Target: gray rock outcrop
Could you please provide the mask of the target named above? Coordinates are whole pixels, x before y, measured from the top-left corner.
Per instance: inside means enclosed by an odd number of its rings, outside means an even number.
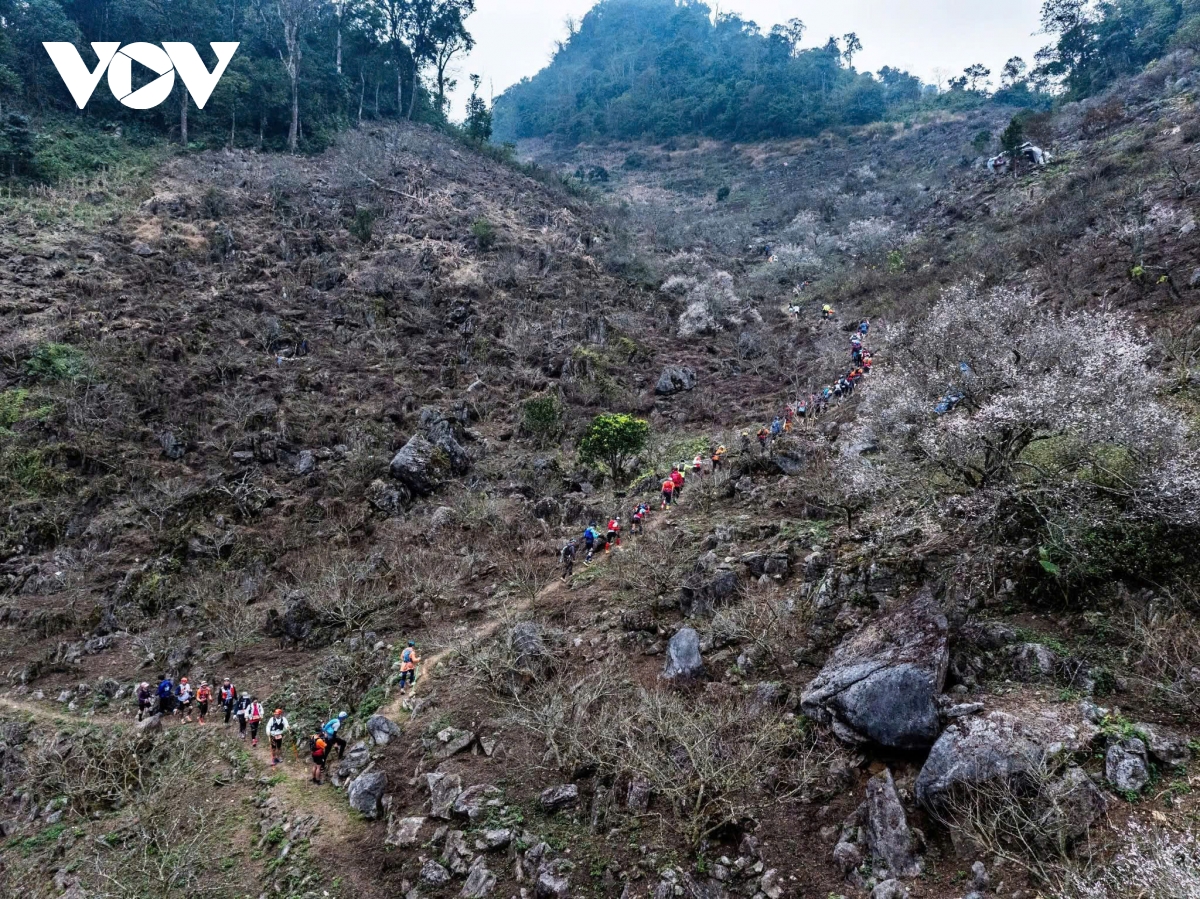
[[[949,659],[946,620],[928,587],[888,615],[868,624],[841,644],[802,695],[801,707],[807,716],[832,727],[836,736],[850,743],[874,742],[890,748],[910,750],[932,746],[939,736],[941,724],[937,700],[944,686]]]
[[[655,393],[660,396],[670,396],[682,392],[693,390],[697,383],[696,373],[693,368],[682,366],[667,366],[662,372],[656,384]]]
[[[700,643],[698,634],[693,628],[683,627],[670,640],[667,649],[667,659],[662,677],[669,680],[699,678],[704,673],[704,665],[700,650]]]
[[[873,857],[881,862],[892,877],[915,877],[920,875],[922,868],[914,849],[914,838],[907,822],[907,816],[901,803],[890,770],[885,770],[871,779],[867,784],[866,813],[866,844]]]
[[[1126,793],[1140,793],[1150,781],[1150,774],[1145,743],[1141,739],[1129,738],[1115,743],[1108,748],[1105,758],[1105,776],[1116,789]]]
[[[376,771],[364,773],[353,780],[349,786],[347,796],[350,806],[367,818],[373,819],[379,816],[382,805],[383,797],[387,789],[388,779],[385,773]]]

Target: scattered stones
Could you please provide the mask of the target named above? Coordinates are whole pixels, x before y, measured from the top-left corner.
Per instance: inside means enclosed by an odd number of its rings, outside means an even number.
[[[380,813],[383,797],[386,791],[388,782],[386,773],[380,772],[369,772],[356,777],[350,784],[347,796],[350,806],[364,816],[370,819],[376,818]]]
[[[1150,778],[1146,745],[1141,739],[1129,738],[1110,745],[1105,758],[1105,775],[1109,782],[1120,791],[1128,793],[1140,793],[1149,782]]]
[[[943,689],[948,665],[947,623],[929,587],[890,614],[868,624],[843,642],[802,695],[802,710],[811,718],[831,725],[836,736],[851,743],[873,741],[889,748],[917,749],[933,745],[942,727],[937,700]]]
[[[698,678],[704,673],[704,665],[700,650],[699,634],[691,627],[683,627],[671,639],[668,645],[666,663],[662,677],[669,680]]]
[[[546,789],[542,792],[539,799],[542,808],[547,814],[552,814],[563,809],[573,807],[577,805],[579,797],[578,787],[574,784],[566,784]]]

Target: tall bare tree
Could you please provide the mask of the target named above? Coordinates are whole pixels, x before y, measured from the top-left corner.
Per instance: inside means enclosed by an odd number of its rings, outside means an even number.
[[[301,38],[303,32],[317,14],[317,0],[259,0],[258,13],[263,20],[277,28],[283,39],[283,47],[276,47],[288,77],[291,97],[291,116],[288,140],[289,151],[295,152],[298,147],[300,124],[299,99],[299,76],[302,53]]]

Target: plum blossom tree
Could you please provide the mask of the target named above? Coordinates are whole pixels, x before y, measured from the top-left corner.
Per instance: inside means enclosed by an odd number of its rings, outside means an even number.
[[[1073,487],[1095,491],[1153,514],[1157,498],[1169,498],[1174,505],[1200,493],[1198,470],[1183,419],[1155,399],[1157,376],[1150,367],[1150,347],[1133,323],[1114,312],[1060,312],[1039,301],[1028,289],[1005,287],[985,291],[975,282],[948,289],[923,322],[894,326],[881,355],[887,363],[876,368],[859,420],[871,436],[843,442],[845,447],[877,446],[876,453],[856,454],[847,449],[842,464],[861,489],[901,490],[904,483],[938,483],[951,491],[971,493],[993,488],[1068,491]]]

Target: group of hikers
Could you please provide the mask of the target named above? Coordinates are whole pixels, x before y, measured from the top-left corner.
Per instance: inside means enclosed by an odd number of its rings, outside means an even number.
[[[205,680],[194,691],[187,677],[180,677],[177,684],[169,674],[164,674],[155,688],[148,682],[141,682],[136,689],[139,722],[149,715],[178,718],[184,723],[192,723],[194,714],[197,724],[207,724],[209,711],[214,700],[227,728],[236,721],[240,740],[249,739],[253,748],[258,746],[260,729],[264,730],[270,746],[272,768],[282,763],[284,736],[294,730],[281,707],[268,716],[260,699],[248,692],[240,692],[230,678],[225,678],[215,694]],[[322,784],[328,759],[336,749],[339,760],[344,757],[347,741],[339,734],[349,717],[347,712],[343,711],[318,727],[307,739],[308,751],[313,765],[311,779],[314,784]],[[400,694],[405,694],[407,688],[415,686],[416,670],[421,661],[414,642],[410,640],[400,656]]]
[[[582,549],[584,556],[583,565],[590,565],[597,551],[602,547],[605,554],[609,553],[615,547],[620,549],[623,528],[620,516],[616,515],[607,521],[605,529],[601,531],[596,520],[591,521],[580,538],[570,538],[559,552],[562,568],[561,578],[566,582],[572,575],[575,561]],[[661,481],[659,505],[662,511],[667,510],[682,497],[689,465],[682,461],[672,467],[670,474]],[[709,451],[696,453],[689,467],[693,476],[699,480],[708,469],[715,473],[722,470],[728,450],[724,445],[710,446]],[[652,503],[640,500],[634,507],[630,515],[630,535],[644,534],[645,524],[652,511]]]
[[[760,447],[766,453],[774,438],[791,431],[796,420],[812,420],[824,413],[832,402],[841,398],[851,396],[860,382],[871,373],[874,363],[872,354],[866,343],[870,328],[870,321],[864,318],[856,327],[850,339],[851,366],[843,377],[812,392],[809,396],[787,404],[769,425],[762,426],[755,435]],[[750,431],[742,431],[741,436],[741,450],[746,453],[751,447]],[[832,318],[833,310],[827,304],[823,309],[823,316]]]
[[[856,387],[873,369],[873,356],[867,345],[871,320],[863,318],[855,327],[850,338],[851,367],[843,377],[784,407],[771,423],[760,428],[755,436],[762,451],[767,453],[774,438],[791,431],[795,420],[812,420],[822,414],[834,400],[852,395]],[[581,538],[570,538],[558,553],[562,566],[561,579],[566,582],[572,576],[575,562],[582,548],[585,566],[590,564],[601,545],[605,554],[621,546],[622,525],[620,515],[610,518],[602,531],[595,520],[590,521]],[[668,510],[682,495],[687,465],[681,461],[661,483],[661,510]],[[702,477],[709,463],[714,474],[723,468],[728,451],[725,445],[711,446],[710,451],[696,454],[690,467],[694,477]],[[630,533],[635,535],[643,532],[646,520],[651,511],[651,504],[640,500],[632,511]],[[749,453],[752,444],[750,432],[744,429],[740,436],[742,453]],[[825,304],[822,309],[822,320],[832,320],[835,314],[831,305]],[[790,310],[798,313],[799,307],[795,304]]]

